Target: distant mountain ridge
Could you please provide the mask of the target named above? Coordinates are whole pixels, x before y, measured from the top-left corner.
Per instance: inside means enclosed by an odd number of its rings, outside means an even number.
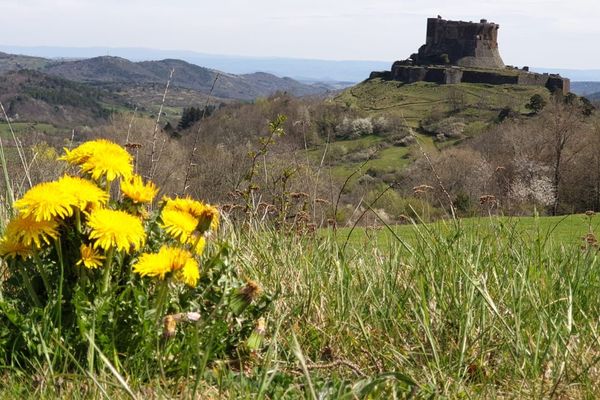
[[[370,72],[388,69],[395,60],[331,60],[276,57],[258,57],[210,54],[191,51],[154,49],[148,48],[70,47],[34,46],[18,46],[0,45],[0,51],[19,54],[48,58],[66,57],[71,58],[90,58],[102,55],[109,55],[122,57],[134,61],[140,61],[162,59],[180,59],[190,63],[235,74],[246,74],[261,71],[281,76],[288,76],[299,81],[340,82],[356,83],[362,81],[368,77]],[[600,69],[567,69],[530,66],[532,71],[543,73],[557,73],[574,81],[600,81]]]
[[[600,82],[594,81],[582,81],[578,82],[571,82],[571,91],[576,94],[582,96],[588,96],[600,92]]]
[[[584,97],[586,97],[590,100],[595,101],[600,101],[600,92],[596,92],[596,93],[589,94]]]
[[[157,61],[149,61],[133,62],[121,57],[105,56],[79,60],[51,60],[37,57],[19,56],[0,53],[0,73],[5,73],[12,70],[31,69],[72,81],[93,84],[120,84],[124,85],[165,84],[169,78],[172,69],[174,72],[171,86],[194,90],[207,94],[215,82],[213,96],[224,99],[252,100],[258,97],[267,96],[278,91],[283,91],[300,96],[320,94],[330,90],[327,86],[315,84],[304,84],[289,78],[281,78],[271,74],[263,73],[236,75],[202,67],[181,60],[169,59]]]
[[[379,60],[330,60],[275,57],[259,57],[209,54],[190,51],[152,49],[144,48],[124,48],[90,47],[84,48],[62,47],[32,47],[0,45],[0,51],[49,58],[65,57],[72,58],[92,58],[101,55],[119,56],[134,61],[141,61],[163,59],[180,59],[190,63],[235,74],[248,74],[256,72],[265,72],[282,77],[287,76],[299,81],[334,83],[338,87],[340,82],[345,82],[345,86],[362,81],[368,77],[371,71],[387,69],[394,60],[383,61]]]

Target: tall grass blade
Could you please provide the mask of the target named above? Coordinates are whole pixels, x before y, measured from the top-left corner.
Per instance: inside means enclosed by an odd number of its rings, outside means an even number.
[[[97,346],[93,338],[88,334],[87,338],[98,354],[103,363],[106,365],[109,370],[118,381],[122,387],[133,400],[137,400],[137,398],[123,377],[112,364],[109,359],[105,356]]]
[[[306,384],[308,388],[310,396],[314,400],[318,400],[310,375],[306,362],[306,360],[303,354],[295,333],[292,332],[292,350],[295,356],[299,362],[306,381]]]

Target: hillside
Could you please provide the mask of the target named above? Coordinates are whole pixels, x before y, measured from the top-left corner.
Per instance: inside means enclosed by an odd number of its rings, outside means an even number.
[[[63,57],[76,58],[91,58],[101,54],[106,54],[107,50],[113,55],[136,61],[168,59],[180,59],[193,64],[236,74],[247,74],[262,71],[271,73],[280,76],[288,76],[298,80],[326,82],[345,82],[351,84],[358,82],[371,71],[383,69],[389,65],[389,61],[330,60],[274,57],[241,56],[200,53],[191,51],[164,50],[147,48],[123,48],[113,47],[109,49],[105,47],[40,47],[12,46],[2,45],[0,49],[5,52],[30,55],[49,58]]]
[[[10,118],[16,121],[45,122],[55,126],[70,127],[80,124],[94,124],[108,116],[111,110],[126,108],[135,109],[144,114],[152,116],[162,107],[163,119],[176,124],[184,107],[197,106],[207,103],[209,92],[213,103],[229,103],[237,101],[251,101],[259,97],[266,97],[276,92],[285,92],[298,96],[314,95],[328,92],[332,88],[322,84],[304,84],[289,78],[282,78],[266,73],[257,73],[242,75],[229,74],[191,64],[181,60],[169,59],[154,61],[133,62],[119,57],[98,57],[80,60],[53,60],[42,58],[0,53],[0,74],[3,84],[0,99],[8,109]],[[174,71],[167,97],[163,100],[165,86],[172,70]]]
[[[401,117],[406,121],[406,125],[416,128],[422,125],[422,122],[433,117],[439,118],[444,116],[463,119],[466,125],[465,131],[477,133],[482,124],[493,122],[503,108],[507,107],[516,112],[527,112],[524,106],[535,93],[547,98],[550,94],[545,88],[533,86],[473,84],[440,85],[432,83],[422,82],[407,84],[377,78],[365,81],[344,91],[335,98],[335,102],[371,115],[390,114]]]
[[[33,57],[21,55],[17,55],[0,52],[0,75],[12,71],[24,69],[39,70],[45,67],[51,63],[51,60],[39,57]]]
[[[550,92],[542,87],[528,86],[472,84],[441,85],[423,82],[408,84],[376,78],[365,81],[342,92],[330,101],[332,105],[343,109],[348,122],[340,121],[335,129],[335,134],[328,146],[325,164],[331,167],[332,176],[342,181],[354,173],[348,184],[348,190],[353,191],[357,182],[392,182],[398,180],[405,169],[421,157],[421,151],[415,140],[430,154],[436,154],[440,150],[451,147],[481,134],[498,123],[505,116],[530,113],[525,107],[533,95],[538,94],[549,99]],[[324,147],[320,146],[308,151],[312,161],[318,164],[323,156]],[[366,124],[367,129],[360,129],[361,124]],[[415,136],[408,136],[409,128]]]
[[[15,121],[28,121],[43,122],[63,126],[71,126],[77,124],[91,124],[106,120],[110,115],[112,110],[128,107],[127,101],[120,96],[82,84],[30,70],[20,70],[6,73],[0,76],[0,100],[4,106],[9,117]]]
[[[322,93],[327,90],[320,86],[303,84],[289,78],[281,78],[265,73],[258,73],[246,75],[237,75],[225,73],[191,64],[184,61],[171,59],[156,61],[132,62],[123,58],[103,56],[89,59],[56,63],[43,68],[42,71],[51,75],[74,81],[98,84],[112,84],[117,83],[130,85],[151,84],[165,84],[172,70],[175,70],[171,86],[199,91],[203,93],[209,93],[217,75],[220,75],[214,87],[213,96],[228,99],[252,100],[258,97],[267,96],[278,91],[286,91],[296,95],[309,95]]]

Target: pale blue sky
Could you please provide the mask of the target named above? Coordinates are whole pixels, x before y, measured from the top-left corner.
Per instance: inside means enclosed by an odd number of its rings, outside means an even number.
[[[374,60],[391,61],[407,57],[424,43],[426,18],[440,14],[445,18],[477,21],[482,17],[500,24],[499,42],[501,53],[506,64],[588,69],[600,67],[600,54],[597,50],[600,37],[600,0],[462,0],[452,1],[430,0],[219,0],[215,1],[171,0],[167,1],[149,0],[0,0],[0,44],[21,46],[114,47],[141,47],[192,51],[221,54],[351,60]]]

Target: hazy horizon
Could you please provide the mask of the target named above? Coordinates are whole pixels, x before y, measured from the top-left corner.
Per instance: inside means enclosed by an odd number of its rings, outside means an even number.
[[[184,50],[170,50],[147,48],[135,48],[113,47],[109,48],[95,47],[11,46],[0,44],[0,52],[57,59],[73,60],[105,56],[112,56],[125,58],[134,61],[144,61],[170,59],[180,59],[203,67],[216,69],[227,73],[240,74],[259,72],[267,72],[282,77],[291,77],[298,80],[322,82],[358,82],[363,80],[373,71],[387,70],[391,66],[391,61],[372,60],[343,60],[311,59],[275,56],[271,57],[245,56],[203,53]],[[600,81],[600,69],[572,69],[556,67],[529,65],[532,71],[542,73],[558,73],[575,81]]]
[[[377,0],[366,3],[358,0],[334,0],[327,2],[307,0],[284,3],[267,0],[248,2],[240,0],[226,0],[218,3],[202,4],[188,0],[175,0],[166,6],[157,0],[104,1],[100,3],[89,0],[24,0],[18,1],[0,0],[3,12],[0,16],[1,31],[6,46],[24,46],[124,48],[143,48],[232,56],[310,59],[314,60],[391,61],[408,57],[425,41],[426,18],[441,15],[446,19],[477,20],[484,18],[500,24],[499,42],[501,54],[506,64],[578,69],[600,69],[600,53],[584,50],[596,48],[594,39],[600,32],[600,26],[595,23],[595,16],[600,14],[600,4],[587,0],[575,0],[568,3],[560,0],[504,0],[489,4],[466,0],[452,2],[429,0],[418,2]]]

